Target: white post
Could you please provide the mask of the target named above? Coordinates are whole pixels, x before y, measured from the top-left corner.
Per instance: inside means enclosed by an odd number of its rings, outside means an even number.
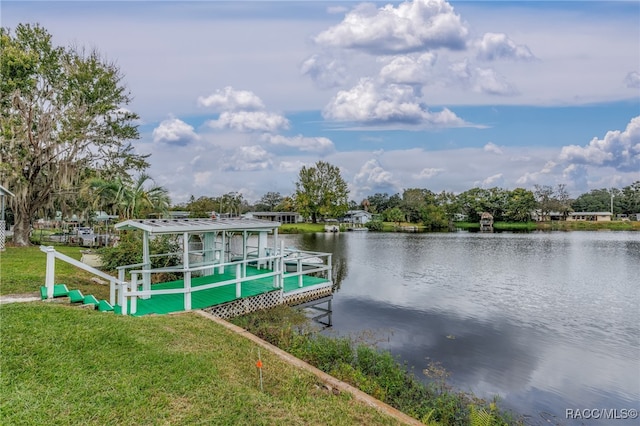
[[[110,292],[109,303],[113,306],[115,305],[116,299],[116,284],[114,279],[110,280]]]
[[[51,246],[46,249],[47,256],[46,261],[46,274],[45,283],[47,291],[47,298],[52,299],[54,295],[55,266],[55,249]]]
[[[229,259],[227,260],[226,261],[225,254],[225,246],[226,232],[222,230],[221,235],[221,244],[220,255],[221,263],[225,263],[230,260],[230,253],[229,255]],[[218,271],[220,275],[224,273],[224,266],[220,266]],[[217,234],[215,239],[216,241],[217,239]]]
[[[258,234],[258,254],[257,254],[259,258],[262,258],[266,256],[267,240],[267,232],[265,231],[260,231]],[[265,262],[264,260],[260,260],[257,264],[257,268],[260,269],[265,266]]]
[[[126,272],[124,268],[118,270],[118,277],[119,283],[121,283],[125,282],[125,276]],[[116,290],[115,297],[118,302],[116,303],[120,303],[119,293],[117,293],[122,291],[122,287],[118,284],[116,286]]]
[[[189,311],[192,309],[192,305],[191,280],[191,271],[185,271],[184,276],[184,291],[185,289],[184,298],[184,307],[185,311]]]
[[[241,269],[241,265],[239,264],[240,263],[236,264],[236,298],[240,298],[241,296],[241,284],[240,279],[242,278],[241,273],[242,273]]]
[[[119,304],[121,307],[121,311],[122,315],[127,315],[127,301],[126,297],[127,287],[127,283],[125,282],[121,282],[120,286],[119,295]]]
[[[144,264],[143,269],[147,270],[151,270],[151,264],[149,248],[149,234],[146,230],[143,233],[143,262]],[[144,272],[142,275],[143,280],[143,284],[142,286],[143,290],[151,290],[151,281],[150,272]],[[147,299],[151,296],[142,296],[143,299]]]
[[[303,286],[302,264],[301,256],[299,253],[297,260],[297,273],[299,274],[298,277],[298,287],[302,288]]]
[[[189,263],[189,235],[186,231],[183,234],[183,270],[184,288],[183,286],[184,294],[184,307],[186,311],[191,310],[191,273]]]
[[[218,262],[219,264],[219,255],[216,249],[215,245],[216,237],[213,232],[208,232],[204,234],[203,243],[203,249],[204,253],[203,260],[206,264]],[[202,275],[206,276],[214,274],[215,268],[211,267],[213,268],[203,270]]]
[[[279,284],[281,289],[284,289],[284,276],[286,269],[286,267],[284,262],[285,244],[284,240],[280,242],[280,254],[278,260],[277,260],[280,266],[280,271],[279,276],[280,280]]]
[[[130,313],[134,315],[137,311],[137,300],[138,296],[134,294],[135,295],[131,295],[130,300]],[[131,282],[130,284],[132,293],[133,292],[137,292],[138,290],[137,277],[137,273],[133,273],[131,277]],[[143,286],[144,284],[144,272],[143,274]]]

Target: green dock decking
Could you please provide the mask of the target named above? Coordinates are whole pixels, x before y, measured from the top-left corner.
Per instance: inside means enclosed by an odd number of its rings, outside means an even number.
[[[204,290],[197,291],[197,287],[218,282],[235,279],[235,273],[225,272],[226,273],[199,277],[191,278],[192,296],[192,309],[204,309],[236,300],[236,284],[229,284]],[[165,314],[184,311],[184,294],[163,294],[154,295],[148,299],[138,299],[136,313],[130,315],[139,316],[154,314]],[[274,287],[273,277],[264,277],[242,282],[241,287],[241,298],[246,298],[274,291],[281,291]],[[330,285],[330,280],[307,275],[302,275],[303,289],[323,284]],[[184,287],[184,280],[177,280],[152,285],[151,290],[158,290],[179,289]],[[300,290],[298,276],[284,277],[284,293]],[[253,267],[247,267],[247,277],[263,274],[272,271]],[[121,313],[121,307],[117,304],[114,308],[116,313]],[[130,313],[130,302],[127,309]]]
[[[93,305],[103,312],[113,311],[120,314],[137,316],[171,313],[205,308],[222,317],[229,317],[280,304],[294,304],[325,297],[332,292],[332,275],[331,254],[287,248],[278,238],[279,222],[248,218],[213,218],[209,219],[144,219],[128,220],[115,225],[116,229],[131,232],[142,232],[142,263],[117,266],[118,278],[56,251],[53,247],[40,247],[47,255],[45,286],[41,290],[43,299],[67,294],[69,290],[54,286],[56,259],[66,262],[109,281],[110,289],[109,301],[99,301],[90,295],[83,297],[83,303]],[[178,252],[151,254],[149,242],[161,236],[172,238],[179,246]],[[152,257],[168,257],[171,266],[153,268]],[[167,273],[184,278],[178,280],[151,284]],[[80,302],[81,292],[74,292],[71,300]]]

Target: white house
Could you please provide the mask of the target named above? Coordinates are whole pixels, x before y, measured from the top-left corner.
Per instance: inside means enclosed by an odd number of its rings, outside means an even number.
[[[369,212],[362,210],[349,210],[341,220],[343,223],[347,223],[355,225],[363,225],[372,220],[373,214]]]
[[[608,222],[612,220],[612,212],[570,212],[567,218],[567,221],[579,221],[602,222]]]
[[[246,218],[251,219],[255,219],[279,222],[282,224],[293,224],[303,222],[303,218],[299,213],[295,212],[249,212],[243,215]]]

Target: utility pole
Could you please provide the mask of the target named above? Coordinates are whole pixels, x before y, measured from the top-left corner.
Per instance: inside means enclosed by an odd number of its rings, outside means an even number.
[[[613,198],[614,200],[613,188],[611,191],[611,209],[612,219],[614,214],[613,207]]]

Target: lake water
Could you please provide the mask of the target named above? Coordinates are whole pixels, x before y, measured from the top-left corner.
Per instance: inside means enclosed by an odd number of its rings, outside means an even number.
[[[625,410],[640,409],[640,233],[624,232],[444,233],[419,234],[348,232],[339,234],[314,234],[284,235],[285,244],[308,250],[332,252],[337,287],[333,304],[333,333],[355,335],[373,331],[380,342],[377,347],[388,350],[413,367],[419,377],[430,361],[438,362],[451,373],[449,384],[488,399],[499,395],[501,406],[526,416],[527,423],[572,425],[639,424],[637,419],[605,420],[604,416],[627,417]],[[590,419],[567,418],[567,410],[577,411]],[[614,410],[603,415],[601,409]]]

